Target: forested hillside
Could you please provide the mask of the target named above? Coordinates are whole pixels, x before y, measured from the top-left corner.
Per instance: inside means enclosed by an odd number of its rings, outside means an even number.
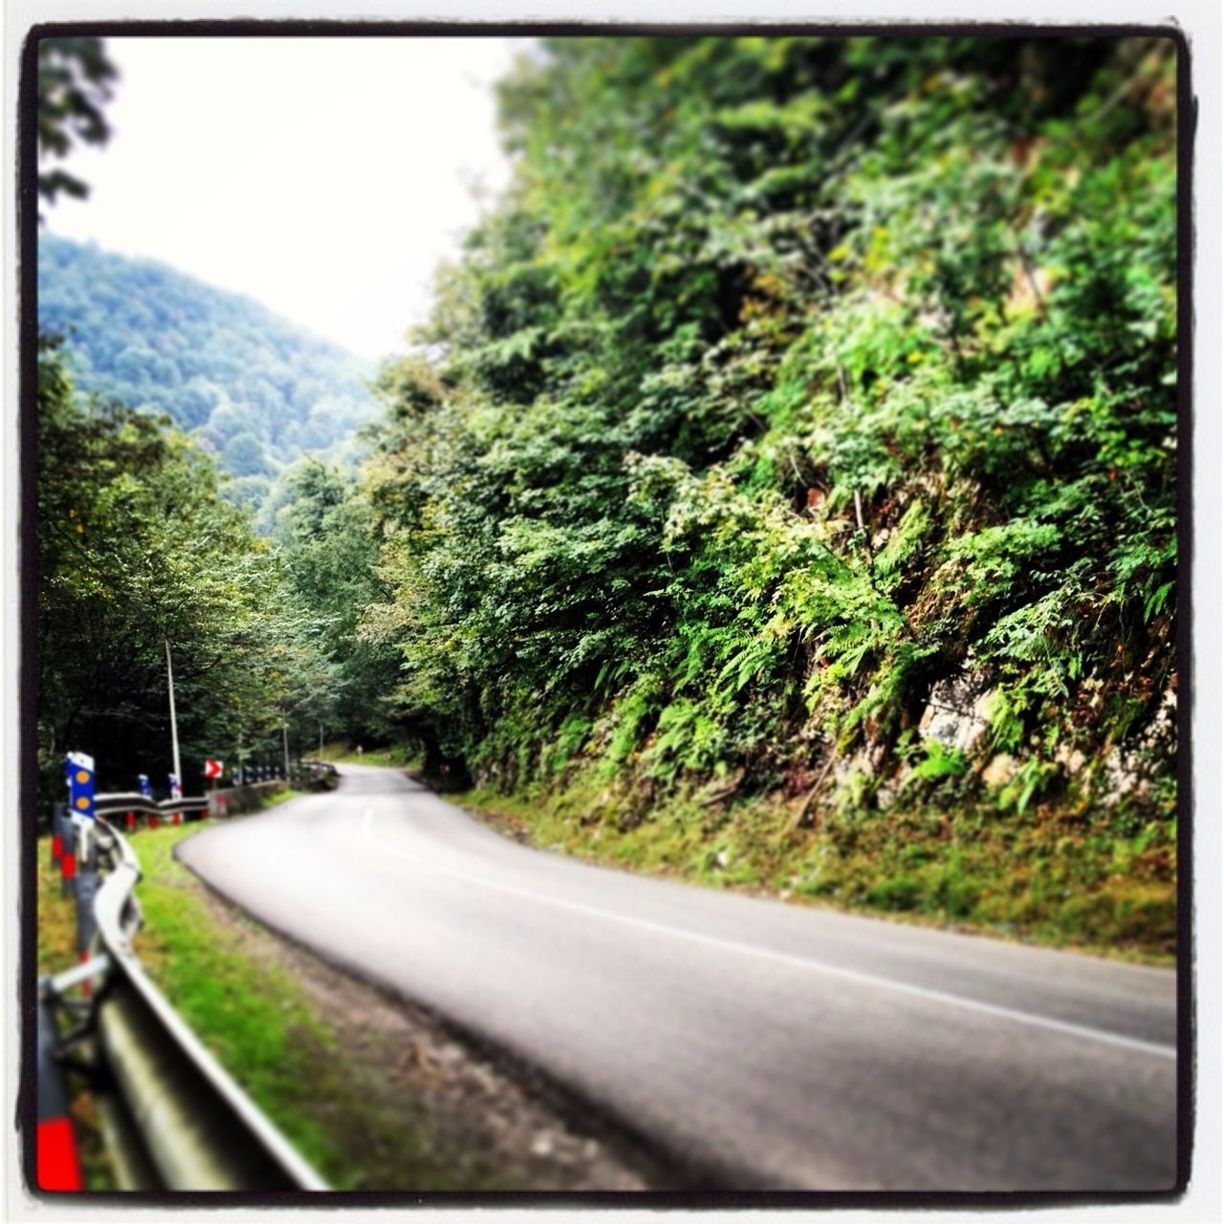
[[[194,433],[235,479],[227,485],[227,495],[244,504],[258,506],[285,465],[309,451],[354,455],[352,434],[377,412],[366,384],[372,371],[350,354],[284,320],[249,299],[217,289],[153,261],[131,259],[44,233],[39,240],[38,297],[39,325],[43,333],[64,336],[64,351],[78,389],[140,410],[165,412],[179,429]]]
[[[543,839],[639,863],[831,899],[1064,937],[1172,946],[1175,827],[1175,56],[1161,39],[558,39],[503,87],[503,125],[519,160],[515,186],[445,279],[422,353],[384,372],[389,412],[365,485],[383,540],[380,572],[393,597],[369,605],[361,634],[400,653],[403,675],[394,696],[403,725],[427,745],[433,770],[482,782],[484,803],[529,813]]]
[[[204,759],[219,756],[232,766],[281,760],[286,729],[292,751],[312,750],[323,732],[379,737],[390,733],[383,696],[394,686],[397,659],[392,648],[358,640],[354,628],[366,605],[384,597],[371,521],[350,468],[308,456],[286,467],[267,504],[262,534],[249,508],[233,505],[215,454],[156,415],[118,403],[92,401],[78,393],[57,340],[40,340],[36,413],[38,467],[37,552],[39,669],[38,758],[43,814],[61,789],[64,752],[83,745],[97,759],[102,789],[132,790],[138,773],[147,773],[160,794],[172,763],[165,646],[172,646],[184,785],[196,791]]]
[[[89,495],[47,478],[39,507],[43,765],[50,779],[69,740],[132,770],[150,733],[165,739],[160,651],[167,636],[182,646],[190,751],[215,754],[266,743],[283,720],[299,740],[329,726],[365,742],[416,741],[429,774],[550,845],[692,877],[1045,938],[1168,953],[1175,941],[1177,533],[1176,60],[1163,39],[714,38],[557,39],[502,85],[501,114],[517,177],[439,281],[436,311],[411,352],[378,377],[385,412],[360,475],[299,452],[330,446],[368,414],[355,367],[249,304],[161,269],[42,237],[40,321],[64,332],[78,383],[137,409],[162,408],[239,476],[239,500],[261,503],[259,525],[217,500],[223,487],[200,446],[125,409],[83,413],[56,350],[47,348],[39,400],[43,467],[80,450]]]

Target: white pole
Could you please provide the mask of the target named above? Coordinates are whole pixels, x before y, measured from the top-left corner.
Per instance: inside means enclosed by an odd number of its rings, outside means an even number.
[[[285,778],[288,779],[290,772],[290,764],[289,751],[287,739],[287,725],[282,723],[284,759],[284,766]]]
[[[165,641],[170,715],[171,723],[173,762],[174,774],[181,789],[184,782],[180,766],[179,743],[178,743],[175,699],[170,645],[167,637]]]
[[[324,734],[323,723],[320,719],[319,726],[319,757],[322,758],[324,743]]]

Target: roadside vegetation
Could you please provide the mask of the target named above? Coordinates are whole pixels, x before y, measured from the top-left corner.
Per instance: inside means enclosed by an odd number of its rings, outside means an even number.
[[[1177,865],[1177,222],[1175,44],[1159,37],[1016,39],[917,36],[551,39],[501,85],[501,119],[516,178],[439,279],[433,318],[377,380],[385,415],[363,435],[371,455],[358,474],[308,455],[281,473],[260,527],[226,501],[212,460],[186,439],[122,408],[77,403],[57,350],[44,348],[40,395],[41,764],[49,794],[64,748],[86,744],[115,770],[132,772],[151,735],[164,742],[162,644],[175,640],[194,721],[184,731],[192,758],[269,743],[283,723],[305,751],[328,735],[330,759],[415,766],[433,784],[524,822],[535,841],[639,867],[883,913],[1161,960],[1174,951]],[[186,573],[177,563],[195,534],[214,542]]]
[[[419,748],[410,744],[398,743],[363,745],[361,754],[356,751],[358,745],[341,742],[324,744],[322,752],[317,754],[317,759],[337,764],[377,766],[405,769],[419,769],[423,764]]]
[[[403,664],[392,701],[437,781],[475,781],[486,804],[513,806],[544,841],[866,908],[1162,957],[1172,950],[1175,909],[1176,324],[1175,57],[1162,39],[657,39],[558,40],[502,87],[503,124],[519,162],[516,183],[445,277],[420,352],[383,372],[388,412],[364,475],[390,598],[367,607],[360,634],[396,648]]]
[[[199,830],[191,825],[142,831],[137,839],[143,877],[138,890],[145,923],[135,945],[143,965],[191,1027],[258,1104],[283,1129],[299,1151],[329,1179],[351,1173],[317,1115],[317,1076],[329,1074],[333,1053],[326,1032],[313,1015],[297,981],[253,962],[244,952],[240,935],[212,920],[200,894],[203,889],[172,855],[175,843]]]
[[[796,834],[793,807],[776,798],[748,800],[717,814],[679,799],[647,820],[625,829],[596,819],[600,796],[574,788],[559,792],[536,789],[508,795],[494,788],[475,788],[451,797],[475,814],[542,849],[577,855],[587,860],[716,887],[1043,944],[1158,965],[1173,965],[1176,954],[1176,912],[1170,903],[1171,833],[1155,821],[1127,840],[1092,828],[1091,820],[1049,812],[1024,818],[983,805],[914,807],[893,821],[847,820],[829,823],[823,830]]]

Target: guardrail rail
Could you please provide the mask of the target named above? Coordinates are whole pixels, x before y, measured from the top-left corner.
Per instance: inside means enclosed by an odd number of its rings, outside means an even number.
[[[154,801],[140,794],[98,795],[94,825],[85,832],[56,822],[70,846],[60,848],[82,862],[75,879],[82,964],[64,973],[40,980],[38,1014],[38,1174],[40,1190],[80,1190],[79,1160],[63,1129],[67,1121],[64,1069],[85,1073],[98,1101],[100,1117],[121,1190],[220,1191],[327,1190],[327,1184],[211,1054],[144,971],[131,943],[142,922],[135,890],[142,872],[132,847],[113,822],[117,816],[149,815],[151,822],[170,813],[208,814],[208,798]]]

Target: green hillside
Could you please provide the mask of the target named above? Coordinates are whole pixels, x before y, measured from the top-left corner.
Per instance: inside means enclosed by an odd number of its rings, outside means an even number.
[[[1163,38],[591,38],[551,40],[501,86],[501,123],[516,164],[514,183],[443,276],[416,350],[378,375],[383,410],[360,471],[305,458],[269,479],[303,450],[331,445],[369,413],[352,363],[248,304],[164,270],[48,239],[43,242],[43,327],[69,336],[78,385],[169,413],[212,448],[261,503],[261,538],[214,507],[212,467],[176,434],[153,446],[119,409],[89,425],[98,496],[40,507],[43,618],[64,651],[60,673],[44,660],[45,768],[82,727],[124,725],[113,755],[136,756],[141,726],[155,723],[162,638],[184,640],[184,675],[220,704],[209,716],[235,746],[263,745],[282,723],[307,742],[332,730],[368,747],[400,741],[420,752],[427,775],[552,847],[697,879],[1035,938],[1165,958],[1175,949],[1178,834],[1178,382],[1176,53]],[[214,607],[172,600],[150,621],[145,557],[179,559],[197,529],[218,537]],[[86,427],[54,347],[43,353],[47,463]],[[106,658],[131,624],[143,635],[134,663],[93,683],[112,703],[83,698],[77,660]],[[163,521],[180,488],[191,488],[203,523]],[[210,676],[217,659],[253,675],[215,695]],[[225,593],[249,553],[244,607]],[[146,677],[139,709],[128,709],[129,672]]]
[[[280,469],[307,452],[329,452],[335,457],[355,455],[352,433],[377,412],[364,380],[372,373],[366,365],[337,346],[318,339],[243,296],[224,292],[153,261],[131,259],[44,233],[39,240],[38,303],[40,330],[65,337],[64,349],[77,389],[144,410],[167,413],[178,428],[195,434],[235,479],[226,488],[232,499],[254,506],[263,500]]]
[[[559,39],[503,87],[503,124],[519,160],[515,187],[441,287],[428,362],[409,360],[384,375],[391,411],[366,479],[386,537],[381,571],[395,597],[367,613],[365,634],[400,650],[404,675],[394,699],[439,768],[520,800],[547,842],[741,883],[770,885],[840,902],[1049,933],[1172,946],[1175,774],[1176,184],[1174,48],[1162,39],[998,40],[925,38]]]

